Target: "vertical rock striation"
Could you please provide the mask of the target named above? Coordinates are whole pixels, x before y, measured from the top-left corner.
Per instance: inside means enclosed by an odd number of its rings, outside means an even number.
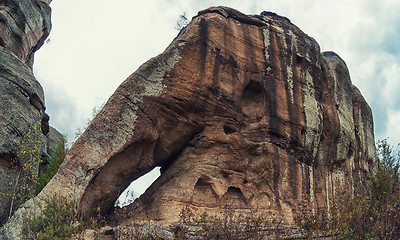
[[[283,218],[292,223],[296,206],[305,200],[310,201],[313,211],[321,215],[329,212],[331,202],[341,188],[354,195],[363,184],[376,161],[371,110],[356,87],[352,85],[346,64],[333,52],[321,53],[317,43],[285,18],[269,12],[254,16],[248,16],[227,7],[214,7],[200,12],[178,35],[164,53],[148,61],[122,83],[87,129],[71,148],[60,170],[34,201],[39,202],[56,193],[68,196],[78,201],[81,215],[91,214],[99,207],[103,213],[108,213],[119,194],[133,181],[157,166],[161,166],[161,175],[142,196],[124,210],[128,212],[128,219],[115,216],[119,223],[131,221],[130,217],[145,216],[151,219],[167,222],[178,221],[180,209],[187,206],[197,213],[218,213],[227,206],[238,211],[265,213]],[[17,212],[21,213],[35,207],[31,200]]]

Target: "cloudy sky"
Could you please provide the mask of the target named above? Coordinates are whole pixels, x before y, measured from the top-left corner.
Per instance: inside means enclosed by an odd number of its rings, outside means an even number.
[[[400,143],[400,0],[304,0],[300,1],[282,0],[223,0],[219,1],[203,0],[112,0],[54,0],[51,4],[53,11],[52,19],[53,29],[48,42],[36,53],[34,71],[45,91],[47,111],[51,118],[50,123],[61,132],[68,135],[68,140],[73,141],[76,130],[83,127],[92,113],[92,109],[99,106],[109,98],[121,82],[125,79],[147,60],[163,52],[178,33],[174,28],[180,14],[186,12],[189,19],[200,10],[213,6],[223,5],[235,8],[246,14],[258,14],[265,10],[274,12],[287,17],[306,33],[316,39],[323,51],[334,51],[344,59],[350,71],[353,84],[359,88],[373,110],[375,125],[375,138],[380,139],[388,137],[392,144]]]

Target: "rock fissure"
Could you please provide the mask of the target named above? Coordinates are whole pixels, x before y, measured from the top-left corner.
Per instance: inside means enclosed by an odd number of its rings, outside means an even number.
[[[0,185],[0,225],[3,225],[10,215],[13,215],[21,204],[26,201],[35,185],[31,179],[37,177],[49,162],[50,155],[56,151],[57,145],[62,138],[61,134],[49,125],[49,117],[45,112],[44,92],[39,83],[33,75],[32,68],[34,52],[40,48],[47,37],[51,28],[50,17],[50,7],[43,3],[39,5],[33,0],[6,0],[1,2],[0,11],[0,101],[1,105],[0,110],[0,182],[4,183]],[[36,168],[22,166],[28,164],[30,160],[26,153],[32,154],[32,148],[40,149],[40,154],[34,156],[36,161],[41,161]],[[5,227],[0,233],[0,239],[17,239],[22,236],[16,232],[8,232],[9,228]],[[25,143],[27,136],[33,142]],[[38,141],[34,140],[29,134],[33,134]],[[18,154],[22,149],[24,153]],[[14,214],[20,217],[22,214]]]
[[[306,200],[310,202],[313,213],[322,214],[331,208],[335,190],[344,187],[349,194],[355,194],[359,186],[354,181],[362,183],[376,162],[371,109],[353,85],[345,63],[335,53],[321,53],[317,42],[292,24],[288,19],[266,11],[259,16],[248,16],[227,7],[214,7],[200,12],[178,35],[163,53],[145,63],[121,84],[96,118],[70,150],[61,169],[38,198],[43,199],[62,188],[79,202],[79,211],[82,216],[94,214],[97,208],[118,224],[126,224],[144,215],[151,220],[174,222],[179,220],[179,214],[184,207],[190,207],[195,214],[219,214],[229,202],[233,211],[253,210],[260,214],[282,217],[282,221],[293,223],[295,214],[294,207]],[[157,166],[161,166],[161,174],[145,193],[124,209],[110,213],[117,195],[133,181]],[[124,211],[129,216],[121,217]]]

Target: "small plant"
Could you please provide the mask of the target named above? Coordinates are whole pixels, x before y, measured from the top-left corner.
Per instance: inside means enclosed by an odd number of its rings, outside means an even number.
[[[52,155],[50,159],[50,162],[46,167],[45,171],[40,174],[38,178],[36,187],[35,191],[35,195],[39,194],[39,193],[47,184],[51,179],[57,172],[59,167],[64,160],[66,153],[66,139],[64,136],[58,144],[56,150]]]
[[[340,211],[340,221],[342,225],[340,230],[339,239],[400,239],[400,228],[399,224],[400,218],[400,187],[398,183],[399,179],[399,153],[394,151],[393,147],[388,144],[386,139],[377,142],[377,153],[379,160],[379,167],[377,171],[371,174],[370,182],[363,191],[356,195],[355,197],[344,204]]]
[[[304,202],[300,203],[297,210],[298,214],[295,218],[294,220],[296,224],[302,231],[303,236],[307,239],[311,239],[314,234],[319,229],[318,222],[318,216],[314,213],[312,211],[309,207],[309,201],[302,201]]]
[[[377,141],[377,153],[381,167],[382,168],[386,171],[392,176],[397,175],[399,170],[400,164],[399,162],[400,152],[395,153],[395,151],[392,146],[388,143],[387,144],[387,139],[385,139]]]
[[[41,161],[40,136],[40,123],[36,123],[29,127],[27,131],[24,135],[20,144],[19,145],[19,149],[17,155],[19,162],[20,167],[20,171],[19,178],[22,179],[15,184],[19,186],[18,197],[28,199],[32,197],[34,192],[34,188],[36,184],[39,167],[40,159]]]
[[[187,206],[185,206],[181,211],[179,215],[179,220],[174,230],[175,239],[178,240],[182,240],[187,239],[188,229],[187,225],[192,223],[194,220],[194,215],[190,208]]]
[[[356,239],[358,238],[356,234],[355,234],[353,229],[351,229],[351,227],[346,223],[344,223],[342,227],[342,233],[339,239],[344,240],[351,240]]]
[[[9,199],[9,210],[8,218],[10,218],[16,209],[28,199],[29,199],[33,196],[38,174],[41,157],[41,138],[40,131],[41,133],[40,123],[34,123],[24,133],[17,147],[16,156],[11,160],[11,165],[16,171],[10,171],[8,175],[9,182],[7,182],[8,188],[7,194],[1,192],[1,197]]]
[[[87,119],[85,126],[82,128],[77,128],[75,134],[75,140],[77,140],[87,128],[91,123],[93,120],[97,115],[103,108],[105,106],[105,102],[104,102],[98,106],[93,107],[91,116],[88,118]]]
[[[114,204],[114,207],[118,207],[122,208],[131,204],[137,198],[135,194],[134,190],[130,189],[128,189],[124,191],[122,195],[118,198]]]
[[[179,16],[179,20],[177,20],[176,25],[175,24],[174,28],[179,31],[181,30],[189,24],[189,21],[186,15],[186,12],[185,12]]]
[[[71,201],[67,198],[54,195],[51,199],[47,201],[39,216],[34,215],[23,215],[23,221],[22,232],[24,239],[51,240],[65,239],[75,234],[80,232],[88,227],[88,225],[83,223],[79,223],[76,217],[77,205],[75,201]]]
[[[262,239],[263,235],[268,233],[263,231],[263,227],[265,227],[267,223],[266,219],[262,216],[256,216],[252,213],[243,213],[237,212],[233,209],[226,208],[224,212],[219,216],[209,216],[208,214],[204,213],[198,217],[195,221],[196,225],[200,226],[200,230],[196,234],[204,239],[218,239],[222,240],[229,239]]]

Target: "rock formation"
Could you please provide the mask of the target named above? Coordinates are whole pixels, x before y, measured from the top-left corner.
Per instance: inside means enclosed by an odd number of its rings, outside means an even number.
[[[116,218],[119,223],[132,221],[129,217],[144,216],[157,221],[170,222],[178,220],[180,210],[187,205],[195,213],[219,213],[224,207],[281,217],[287,222],[292,223],[296,206],[307,199],[316,213],[323,214],[329,212],[331,201],[340,188],[351,194],[356,193],[375,163],[375,152],[372,113],[359,91],[352,85],[346,63],[333,52],[321,53],[317,43],[285,18],[269,12],[254,16],[248,16],[230,8],[214,7],[200,12],[178,35],[164,53],[148,61],[122,83],[87,129],[71,148],[57,174],[34,201],[39,202],[57,193],[78,201],[80,215],[90,215],[100,208],[103,214],[108,214],[119,194],[133,181],[157,166],[161,166],[161,175],[139,199],[125,209],[128,219]],[[36,207],[31,200],[18,210],[19,214]],[[19,220],[15,216],[13,223]]]
[[[57,131],[49,126],[49,117],[45,112],[45,105],[43,89],[32,73],[32,68],[34,52],[40,48],[48,35],[51,28],[50,16],[51,12],[50,7],[42,1],[30,0],[8,0],[0,2],[0,127],[0,225],[9,217],[12,210],[16,210],[26,197],[24,187],[30,188],[34,185],[33,181],[27,176],[32,174],[37,175],[39,162],[32,168],[23,165],[30,165],[30,160],[22,150],[33,150],[37,147],[42,150],[36,153],[43,164],[47,162],[50,154],[54,151],[57,143],[61,136]],[[26,139],[26,134],[35,127],[36,131],[32,136],[37,139]]]

